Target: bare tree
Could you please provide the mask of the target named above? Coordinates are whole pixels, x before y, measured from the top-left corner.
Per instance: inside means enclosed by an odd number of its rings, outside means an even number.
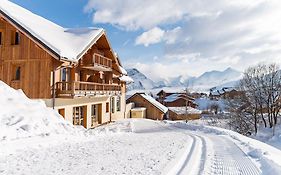
[[[279,113],[281,109],[281,105],[280,101],[281,97],[281,77],[280,73],[279,68],[276,64],[264,65],[266,64],[261,64],[248,68],[244,73],[244,75],[238,86],[239,90],[244,94],[243,98],[246,103],[242,103],[238,109],[242,109],[235,112],[244,112],[238,115],[245,116],[247,113],[247,116],[251,116],[253,120],[255,133],[257,133],[258,125],[260,119],[262,119],[265,127],[270,126],[268,127],[273,128],[273,133],[278,120]],[[267,117],[268,122],[265,121]]]

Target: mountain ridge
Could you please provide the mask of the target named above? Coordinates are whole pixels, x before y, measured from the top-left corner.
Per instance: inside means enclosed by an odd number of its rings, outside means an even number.
[[[148,78],[145,74],[141,73],[138,69],[135,68],[127,69],[128,75],[133,78],[135,82],[127,86],[128,91],[135,90],[144,90],[155,89],[163,87],[189,87],[192,89],[199,91],[204,91],[208,90],[213,87],[225,85],[234,85],[237,81],[238,80],[242,78],[242,73],[230,67],[228,67],[228,68],[222,71],[214,70],[205,72],[200,75],[201,76],[195,77],[187,76],[185,77],[181,75],[156,82]]]

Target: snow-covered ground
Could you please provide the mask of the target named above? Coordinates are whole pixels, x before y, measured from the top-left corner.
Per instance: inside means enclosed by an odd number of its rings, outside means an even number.
[[[111,174],[281,174],[281,151],[263,143],[228,130],[178,122],[164,122],[141,119],[128,119],[97,128],[88,132],[88,137],[63,137],[31,138],[22,140],[6,141],[2,141],[0,145],[0,174]]]
[[[0,82],[0,151],[0,175],[24,174],[29,175],[64,174],[68,175],[77,174],[89,175],[96,174],[182,174],[270,174],[276,175],[281,174],[281,151],[266,144],[231,131],[202,125],[179,122],[155,121],[143,119],[129,119],[120,121],[91,130],[85,130],[66,121],[56,112],[45,106],[43,102],[28,99],[21,91],[17,91]]]

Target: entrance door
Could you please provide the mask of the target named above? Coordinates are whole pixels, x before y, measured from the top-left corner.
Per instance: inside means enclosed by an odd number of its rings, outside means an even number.
[[[91,115],[91,126],[93,127],[98,124],[101,124],[102,122],[102,104],[94,104],[93,106],[92,104]]]
[[[85,127],[86,129],[87,127],[87,106],[81,106],[77,107],[74,107],[73,110],[73,124],[76,125],[81,125]]]

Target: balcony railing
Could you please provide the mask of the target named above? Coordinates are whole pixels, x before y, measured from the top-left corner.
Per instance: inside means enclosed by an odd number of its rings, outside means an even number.
[[[80,62],[81,66],[84,68],[93,70],[102,71],[112,71],[112,60],[106,57],[96,53],[95,52],[91,58],[86,58]]]
[[[93,56],[93,63],[94,65],[103,66],[108,68],[112,68],[112,60],[99,54],[95,53]]]
[[[74,82],[57,82],[56,85],[56,96],[59,97],[73,97],[90,96],[99,95],[116,94],[121,93],[121,87],[120,85],[104,84],[89,82],[84,82],[76,81]]]

